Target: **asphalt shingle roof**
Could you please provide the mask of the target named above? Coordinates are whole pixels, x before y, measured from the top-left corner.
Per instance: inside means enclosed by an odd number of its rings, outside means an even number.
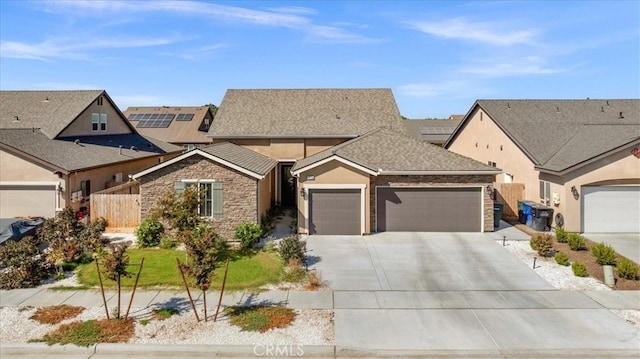
[[[225,142],[202,148],[199,149],[205,152],[257,174],[262,175],[266,175],[278,162],[275,160],[248,149],[228,142]]]
[[[379,128],[369,133],[328,149],[312,156],[297,161],[292,170],[295,171],[331,157],[336,156],[366,168],[376,173],[380,171],[391,172],[431,171],[435,172],[464,171],[494,171],[498,174],[501,170],[484,164],[467,157],[462,156],[439,147],[416,139],[386,128]]]
[[[217,138],[250,137],[353,137],[361,135],[381,126],[388,126],[401,132],[405,132],[397,105],[390,89],[251,89],[243,90],[231,89],[226,92],[207,136]]]
[[[206,137],[207,133],[205,129],[201,129],[201,125],[205,117],[209,112],[209,106],[203,106],[194,107],[184,106],[170,107],[166,106],[154,107],[129,107],[124,112],[125,117],[129,118],[131,114],[147,113],[152,114],[194,114],[193,120],[187,121],[180,121],[174,118],[168,127],[160,128],[136,127],[140,121],[129,121],[134,128],[141,134],[145,136],[156,138],[160,140],[172,143],[210,143],[211,139]]]
[[[164,142],[134,134],[105,135],[97,136],[80,136],[65,138],[51,139],[39,129],[0,129],[0,146],[7,147],[14,151],[21,152],[39,159],[63,170],[71,171],[97,167],[170,152],[180,151],[181,148]]]
[[[0,91],[0,129],[13,128],[38,128],[50,139],[54,138],[63,130],[99,96],[105,92],[101,90],[79,90],[77,91]]]
[[[532,160],[538,168],[560,172],[640,139],[640,99],[588,99],[586,100],[478,100],[477,103]]]

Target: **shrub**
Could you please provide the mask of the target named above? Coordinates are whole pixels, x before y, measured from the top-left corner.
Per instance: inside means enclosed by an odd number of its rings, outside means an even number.
[[[241,250],[247,250],[253,247],[259,240],[263,232],[262,227],[258,224],[249,222],[245,222],[235,228],[234,238],[239,239],[240,243]]]
[[[631,261],[623,257],[618,263],[616,267],[618,274],[620,278],[635,280],[638,276],[639,269],[640,269],[638,265]]]
[[[10,289],[34,287],[38,285],[42,280],[48,278],[51,273],[51,268],[46,262],[44,257],[37,247],[32,237],[26,237],[18,241],[8,241],[0,247],[0,267],[7,267],[0,271],[0,289]]]
[[[282,239],[279,245],[278,251],[285,263],[289,263],[290,260],[294,259],[299,261],[299,263],[306,263],[305,253],[305,249],[306,243],[300,240],[297,236],[293,235]]]
[[[561,227],[556,227],[555,232],[556,240],[560,243],[567,243],[567,237],[568,235],[565,229]]]
[[[220,262],[226,260],[230,255],[230,247],[228,242],[223,238],[218,236],[215,240],[213,245],[216,253],[216,258],[218,262]]]
[[[568,236],[567,241],[569,246],[571,250],[575,251],[582,250],[586,249],[585,240],[583,236],[578,233],[569,233]]]
[[[530,246],[532,250],[537,250],[537,244],[534,237],[532,236],[529,242]]]
[[[616,265],[617,260],[617,256],[615,250],[611,246],[604,243],[598,243],[591,248],[591,252],[596,259],[596,262],[601,265]]]
[[[545,257],[550,256],[553,250],[553,244],[552,237],[548,234],[535,234],[529,241],[535,245],[535,249],[540,255]]]
[[[145,218],[136,229],[135,233],[137,240],[138,246],[144,248],[149,247],[153,247],[157,246],[160,242],[160,237],[164,232],[164,227],[161,222],[155,219],[151,218]]]
[[[555,259],[556,263],[557,263],[564,266],[569,266],[570,264],[568,255],[562,252],[557,252],[555,256]]]
[[[307,273],[307,289],[311,290],[315,290],[319,289],[322,285],[322,279],[321,274],[315,271],[311,271]]]
[[[159,243],[159,247],[162,249],[174,249],[176,248],[178,243],[175,240],[168,236],[162,236]]]
[[[290,283],[296,283],[302,281],[307,275],[306,269],[298,265],[294,266],[290,266],[285,267],[282,277],[282,281]]]
[[[585,264],[580,262],[574,262],[572,265],[572,270],[575,276],[582,277],[588,277],[587,268]]]

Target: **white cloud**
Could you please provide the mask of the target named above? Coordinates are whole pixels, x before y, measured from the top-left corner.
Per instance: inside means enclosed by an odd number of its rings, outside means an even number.
[[[518,59],[514,59],[507,61],[496,59],[490,62],[485,61],[473,65],[462,67],[459,71],[463,73],[478,75],[495,78],[500,77],[520,75],[543,75],[561,73],[571,70],[571,68],[548,67],[545,59],[538,57],[532,56]]]
[[[466,40],[488,44],[496,46],[508,46],[524,44],[531,45],[535,43],[537,32],[533,30],[520,30],[510,29],[505,26],[498,23],[472,22],[466,20],[462,18],[455,18],[450,20],[426,22],[410,22],[409,26],[419,31],[435,36],[448,39],[455,39]]]
[[[411,97],[430,98],[440,98],[444,97],[449,98],[462,98],[484,96],[493,91],[477,81],[451,79],[438,82],[427,82],[406,84],[398,87],[400,94]]]

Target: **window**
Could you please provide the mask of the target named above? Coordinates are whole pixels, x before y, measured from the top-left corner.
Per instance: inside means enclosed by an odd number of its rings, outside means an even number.
[[[94,131],[98,131],[99,128],[100,114],[96,113],[93,113],[92,116],[92,130]]]
[[[114,179],[116,183],[121,183],[123,179],[123,173],[117,173],[114,175]]]
[[[82,198],[84,202],[85,201],[89,199],[89,196],[91,192],[90,185],[90,180],[84,180],[86,181],[81,181],[80,185],[82,194]]]
[[[98,97],[97,101],[97,105],[102,106],[103,104],[103,97],[101,96],[99,97]]]
[[[212,180],[202,180],[198,181],[182,180],[184,181],[174,183],[175,192],[179,195],[181,195],[187,187],[197,185],[204,195],[200,198],[199,211],[200,216],[215,219],[223,219],[223,184]]]
[[[100,130],[102,131],[106,131],[107,129],[107,114],[100,114]]]
[[[550,187],[551,183],[547,181],[541,181],[543,180],[539,181],[540,185],[539,190],[539,196],[543,204],[548,205],[550,204],[551,192]]]
[[[494,167],[495,167],[498,165],[494,162],[490,161],[488,161],[488,165]]]
[[[95,131],[106,131],[107,129],[107,114],[97,113],[92,113],[92,130]]]

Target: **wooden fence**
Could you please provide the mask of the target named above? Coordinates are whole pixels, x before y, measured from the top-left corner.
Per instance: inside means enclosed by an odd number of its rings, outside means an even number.
[[[91,194],[90,199],[90,208],[91,218],[96,219],[102,217],[107,221],[107,225],[110,230],[121,229],[131,229],[137,227],[141,221],[141,198],[139,192],[139,182],[129,182],[124,184]]]
[[[524,183],[498,183],[495,185],[496,195],[496,200],[499,202],[504,204],[503,213],[503,217],[518,217],[518,212],[517,201],[524,199]]]

